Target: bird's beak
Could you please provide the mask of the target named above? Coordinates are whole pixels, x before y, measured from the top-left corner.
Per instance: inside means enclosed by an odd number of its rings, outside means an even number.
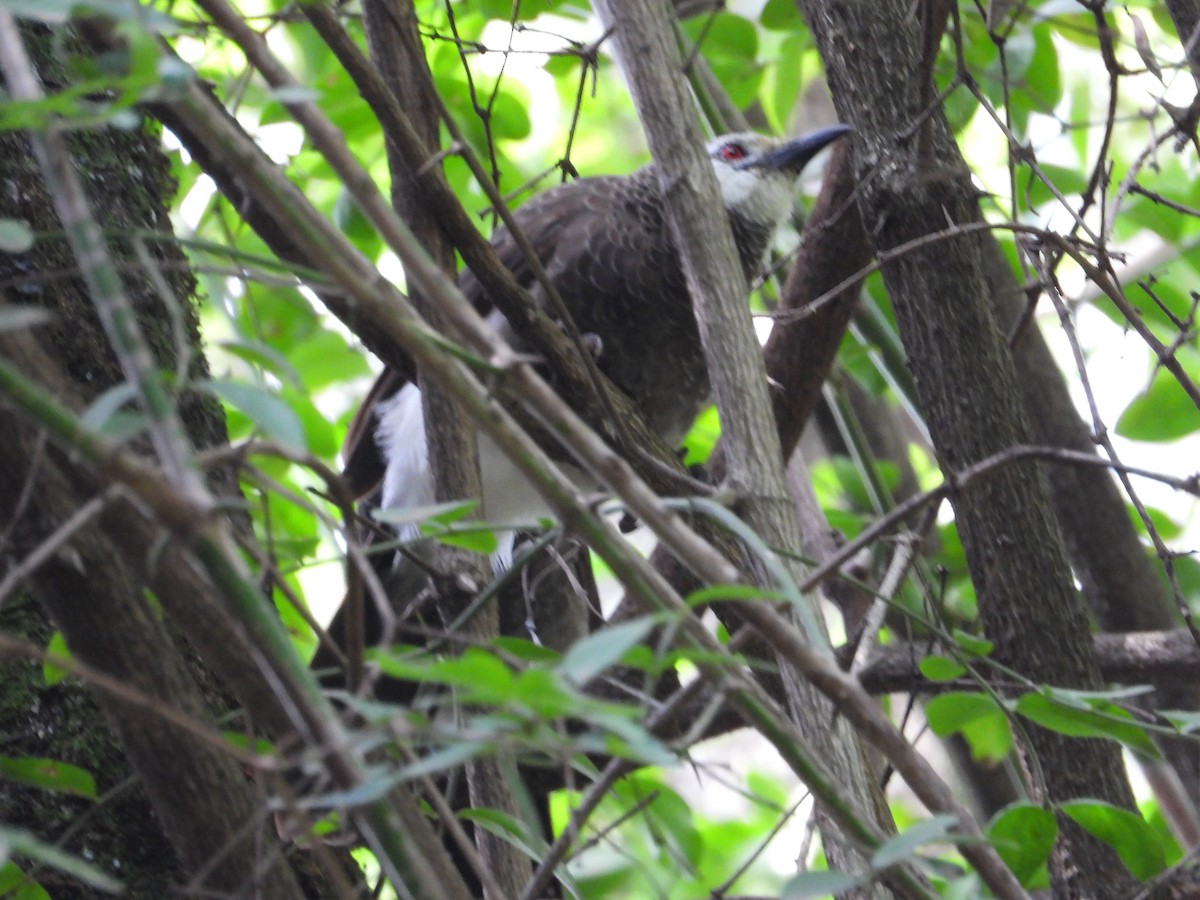
[[[742,168],[764,167],[792,173],[798,175],[809,161],[827,145],[853,130],[848,126],[841,124],[813,132],[790,141],[747,160],[742,164]]]

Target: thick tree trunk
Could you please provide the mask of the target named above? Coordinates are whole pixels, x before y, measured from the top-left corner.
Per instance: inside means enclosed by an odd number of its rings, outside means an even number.
[[[414,125],[431,156],[422,167],[437,165],[433,154],[439,147],[439,111],[412,3],[389,4],[367,1],[362,9],[371,57]],[[431,379],[421,378],[422,404],[436,499],[441,502],[482,496],[476,428],[457,403]],[[417,170],[410,168],[394,144],[389,143],[389,170],[392,177],[392,202],[432,257],[453,278],[455,271],[454,250],[431,209],[423,205]],[[494,888],[482,890],[486,900],[504,900],[504,896],[518,896],[532,872],[529,859],[518,847],[486,829],[473,828],[473,836],[483,864],[492,875]],[[488,559],[470,551],[443,546],[436,552],[440,568],[454,576],[441,579],[439,605],[447,625],[455,620],[476,597],[460,590],[463,577],[478,585],[485,585],[491,576]],[[469,806],[497,810],[519,821],[520,811],[511,785],[506,781],[505,770],[516,770],[509,758],[486,755],[465,764]],[[487,646],[499,636],[500,610],[495,597],[478,610],[462,628],[471,641]],[[437,328],[446,328],[445,314],[412,283],[409,294],[420,313]]]
[[[900,0],[861,2],[811,0],[801,3],[824,60],[834,101],[844,121],[854,126],[860,209],[880,255],[926,235],[980,221],[976,191],[943,117],[937,111],[921,125],[924,74],[916,53],[920,43],[910,5]],[[982,244],[978,236],[967,235],[901,254],[882,269],[915,378],[918,399],[946,475],[1030,438],[1013,361],[990,310]],[[1053,522],[1047,488],[1040,474],[1030,468],[1008,468],[952,498],[958,526],[977,593],[982,623],[999,659],[1035,681],[1092,689],[1102,684],[1088,636],[1088,612],[1073,587],[1063,542]],[[1030,727],[1026,753],[1035,755],[1045,783],[1030,786],[1050,802],[1093,796],[1129,808],[1133,801],[1116,744],[1078,740]],[[1059,896],[1103,896],[1134,882],[1112,851],[1064,822],[1063,836],[1051,862]]]
[[[341,869],[339,892],[315,869],[316,855],[292,855],[280,845],[261,790],[222,745],[212,708],[228,710],[228,702],[145,593],[148,581],[160,589],[183,575],[157,576],[154,563],[175,565],[172,546],[123,538],[156,531],[138,512],[111,498],[100,514],[29,576],[30,591],[62,632],[75,658],[133,693],[132,697],[67,682],[47,688],[30,662],[4,659],[2,718],[4,732],[25,736],[4,752],[61,759],[83,766],[95,776],[100,794],[113,790],[113,797],[86,810],[54,793],[29,791],[0,780],[0,805],[7,825],[20,826],[51,844],[70,834],[61,849],[87,857],[127,885],[132,897],[169,896],[192,877],[195,887],[235,894],[248,890],[274,897],[349,895],[351,879]],[[113,232],[108,242],[158,365],[173,372],[186,353],[192,379],[207,376],[192,299],[196,288],[184,254],[174,242],[166,209],[174,187],[155,132],[101,127],[75,134],[70,148],[101,226]],[[65,239],[51,236],[63,231],[24,136],[12,134],[0,140],[1,216],[25,220],[40,238],[25,254],[0,254],[0,281],[7,285],[6,302],[42,306],[54,315],[51,325],[6,340],[4,357],[76,409],[124,380]],[[7,437],[0,475],[6,554],[19,561],[104,487],[72,457],[44,443],[37,429],[5,408],[1,414]],[[226,441],[223,413],[212,397],[185,390],[178,409],[192,444],[202,449]],[[36,648],[44,647],[50,629],[31,602],[5,604],[0,629]],[[49,90],[64,77],[50,55],[76,46],[41,30],[26,32]],[[38,877],[54,896],[91,896],[76,882],[43,870]],[[237,494],[232,470],[217,469],[209,485],[227,497]],[[155,231],[160,238],[133,237]]]

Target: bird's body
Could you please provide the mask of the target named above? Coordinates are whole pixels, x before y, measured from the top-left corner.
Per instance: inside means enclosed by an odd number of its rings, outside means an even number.
[[[668,442],[679,443],[710,395],[705,359],[678,253],[670,233],[656,170],[648,166],[630,175],[584,178],[546,191],[515,211],[516,221],[532,245],[579,332],[592,340],[598,367],[635,402],[649,427]],[[352,424],[347,442],[345,477],[352,491],[387,509],[410,509],[434,502],[420,389],[396,369],[382,373]],[[807,160],[848,129],[837,127],[786,143],[748,134],[719,138],[708,145],[746,280],[758,274],[774,232],[791,207],[795,182]],[[554,650],[564,651],[593,627],[597,616],[587,602],[594,593],[587,554],[536,553],[523,582],[509,585],[499,604],[502,631],[528,635]],[[360,687],[362,648],[400,635],[385,632],[380,609],[359,595],[338,612],[312,663],[328,686]],[[480,436],[481,518],[502,526],[528,523],[549,513],[537,492],[486,436]],[[539,303],[545,299],[525,257],[507,230],[499,229],[492,241],[500,260]],[[521,348],[520,340],[471,272],[463,271],[458,283],[464,294],[511,344]],[[422,697],[416,683],[384,678],[372,683],[375,698],[434,711],[441,697]],[[427,574],[410,560],[402,560],[388,573],[389,591],[402,604],[421,592]],[[522,770],[538,800],[548,837],[547,785],[537,769]],[[446,779],[450,804],[468,804],[460,780]],[[512,531],[504,531],[495,563],[504,566],[511,556]],[[473,880],[473,870],[463,861],[464,876]]]
[[[651,429],[667,441],[678,444],[709,397],[709,382],[700,340],[678,254],[667,223],[657,172],[651,165],[626,176],[598,176],[567,183],[536,196],[515,212],[516,221],[531,243],[580,332],[596,339],[599,368],[635,402]],[[774,233],[791,207],[795,182],[806,161],[847,130],[839,126],[788,143],[748,133],[715,139],[709,148],[745,276],[749,280],[759,272]],[[415,385],[389,370],[371,394],[372,411],[362,413],[347,453],[347,469],[360,492],[382,472],[381,507],[408,508],[430,504],[434,499],[419,392]],[[481,438],[482,518],[500,525],[527,523],[549,513],[535,491],[491,442]],[[526,259],[507,229],[499,229],[492,241],[499,259],[540,303],[545,299]],[[467,269],[458,280],[463,293],[509,341],[520,347],[519,338],[495,310],[475,276]]]

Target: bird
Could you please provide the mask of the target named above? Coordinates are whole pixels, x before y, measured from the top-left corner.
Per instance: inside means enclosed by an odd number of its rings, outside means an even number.
[[[600,370],[631,398],[652,431],[677,447],[711,395],[704,354],[679,258],[667,219],[657,171],[652,163],[628,175],[583,177],[540,193],[515,211],[515,220],[529,240],[580,333],[586,336]],[[819,151],[851,130],[839,124],[790,139],[778,139],[755,133],[728,134],[709,141],[707,148],[747,282],[760,274],[775,233],[792,208],[795,185],[804,167]],[[397,369],[384,369],[351,424],[344,452],[344,475],[352,491],[360,496],[377,492],[378,507],[391,511],[426,507],[435,501],[418,386]],[[482,496],[478,512],[487,521],[501,524],[537,522],[550,511],[518,469],[484,436],[480,438]],[[525,256],[508,230],[502,226],[491,240],[499,259],[539,303],[546,300]],[[466,268],[459,277],[460,290],[509,342],[520,348],[520,338],[492,305],[478,279]],[[511,560],[513,531],[499,532],[495,566],[502,570]],[[401,538],[414,536],[416,526],[405,526]]]
[[[649,428],[670,445],[678,446],[711,395],[701,339],[654,163],[627,174],[577,178],[536,195],[514,212],[514,220],[527,238],[599,369],[633,401]],[[426,507],[435,501],[420,390],[410,371],[388,367],[380,374],[352,419],[343,449],[343,479],[350,492],[370,509],[403,511]],[[747,284],[762,272],[775,233],[792,209],[796,183],[803,169],[821,150],[851,130],[841,124],[789,139],[777,139],[750,132],[720,136],[706,144]],[[479,435],[481,488],[479,517],[500,525],[524,525],[548,517],[551,511],[527,479],[485,435]],[[345,603],[335,616],[311,663],[327,688],[355,687],[357,664],[345,650],[377,644],[384,626],[374,602],[360,605],[360,633],[352,635]],[[541,624],[535,611],[538,578],[549,572],[546,596],[553,605],[588,585],[590,566],[586,552],[545,566],[522,586],[521,604],[501,601],[502,630]],[[500,260],[537,302],[547,309],[546,296],[512,234],[501,226],[490,241]],[[409,557],[380,558],[389,595],[398,604],[410,603],[428,577]],[[464,268],[457,281],[462,293],[516,350],[527,349],[471,271]],[[385,702],[436,710],[438,699],[419,700],[415,684],[385,677],[373,684],[373,697]],[[555,632],[527,635],[561,653],[595,624],[594,613],[587,609]],[[516,528],[497,531],[498,547],[492,561],[497,573],[511,565]],[[402,542],[416,537],[416,525],[398,527]],[[547,835],[546,786],[538,813]],[[467,803],[459,784],[453,804]],[[564,579],[561,569],[568,565],[574,572]],[[536,773],[521,771],[537,785]],[[529,615],[512,615],[517,605]]]

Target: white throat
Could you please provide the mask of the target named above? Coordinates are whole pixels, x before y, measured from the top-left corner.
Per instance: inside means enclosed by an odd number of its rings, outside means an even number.
[[[750,222],[757,223],[773,228],[780,224],[791,210],[793,202],[788,178],[750,168],[736,168],[718,161],[714,161],[714,169],[726,209]]]

